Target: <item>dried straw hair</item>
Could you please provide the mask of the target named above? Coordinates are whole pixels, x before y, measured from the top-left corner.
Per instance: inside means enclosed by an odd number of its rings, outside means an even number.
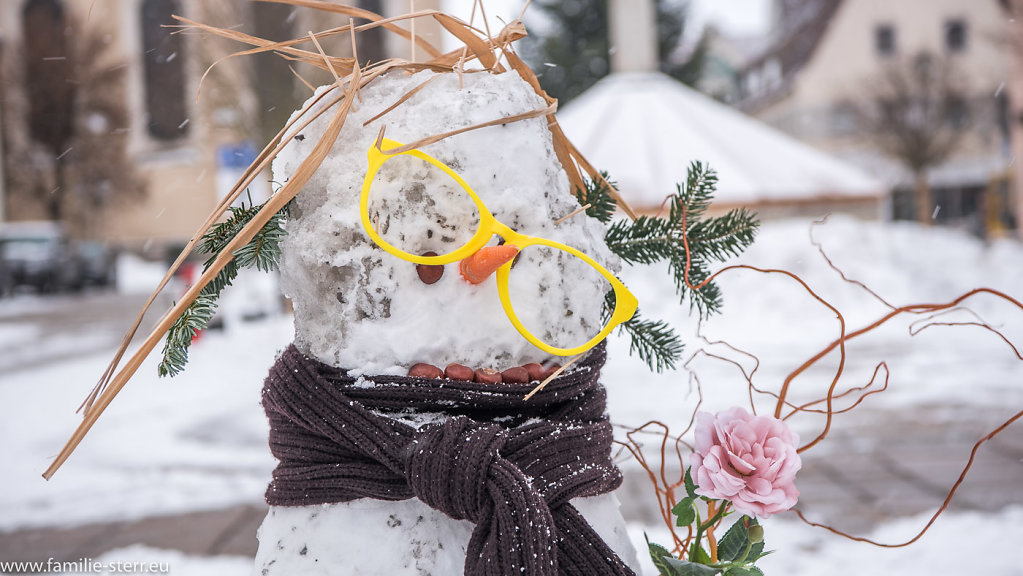
[[[224,59],[272,51],[288,61],[304,63],[328,71],[335,79],[333,86],[308,103],[263,149],[229,193],[200,226],[165,275],[125,335],[116,354],[81,407],[83,420],[43,476],[49,479],[69,457],[107,407],[165,335],[171,325],[233,257],[234,252],[248,243],[267,221],[297,195],[322,163],[343,127],[352,104],[361,89],[385,73],[396,69],[411,72],[430,70],[441,73],[516,73],[535,90],[547,106],[526,113],[498,118],[461,129],[433,135],[389,152],[394,153],[425,146],[456,134],[480,128],[546,116],[557,156],[568,176],[572,189],[585,189],[584,178],[603,181],[603,177],[568,140],[554,117],[558,102],[543,91],[536,76],[514,51],[512,44],[527,34],[520,18],[506,25],[496,36],[440,11],[425,10],[387,18],[363,9],[319,0],[254,0],[284,4],[348,16],[350,24],[277,43],[229,29],[215,27],[176,16],[183,30],[199,30],[251,46]],[[251,221],[237,234],[190,289],[162,317],[136,353],[121,366],[121,361],[145,314],[201,238],[221,217],[257,176],[289,142],[319,116],[333,109],[333,116],[320,139],[286,184],[273,194]],[[358,34],[378,27],[404,38],[427,54],[430,59],[424,62],[393,58],[360,66],[357,59]],[[432,19],[464,45],[445,54],[424,39],[396,24],[408,21],[413,32],[416,19]],[[318,40],[345,33],[351,36],[353,57],[341,57],[325,54]],[[632,219],[636,215],[609,184],[619,207]],[[422,84],[381,113],[380,117],[404,103]],[[324,99],[328,104],[313,112]],[[356,26],[355,19],[366,22]]]

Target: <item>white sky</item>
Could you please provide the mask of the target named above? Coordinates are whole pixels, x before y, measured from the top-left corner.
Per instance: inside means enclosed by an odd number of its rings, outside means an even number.
[[[771,0],[690,0],[690,16],[693,20],[691,31],[700,30],[705,23],[713,22],[726,31],[736,34],[750,34],[766,31],[768,26]],[[493,27],[501,28],[494,16],[499,16],[507,22],[519,16],[526,0],[485,0],[487,15]],[[474,0],[442,0],[443,7],[448,13],[464,19],[469,18]]]
[[[724,30],[736,34],[753,34],[766,31],[769,24],[770,8],[771,0],[691,0],[690,16],[693,20],[694,30],[699,30],[702,24],[712,21]]]

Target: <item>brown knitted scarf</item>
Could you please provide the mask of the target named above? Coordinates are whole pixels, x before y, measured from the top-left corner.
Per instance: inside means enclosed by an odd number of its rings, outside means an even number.
[[[350,501],[361,498],[400,500],[414,497],[453,518],[468,520],[476,524],[467,549],[465,576],[553,575],[620,576],[633,574],[570,503],[573,498],[607,493],[621,485],[621,474],[609,458],[613,432],[605,414],[606,392],[597,380],[606,355],[601,343],[578,366],[552,381],[544,391],[526,403],[521,399],[535,384],[491,384],[394,376],[348,377],[345,371],[319,363],[289,346],[271,369],[263,390],[263,404],[270,422],[270,448],[279,463],[265,497],[270,506],[293,506]],[[414,427],[393,417],[443,412],[444,420]]]

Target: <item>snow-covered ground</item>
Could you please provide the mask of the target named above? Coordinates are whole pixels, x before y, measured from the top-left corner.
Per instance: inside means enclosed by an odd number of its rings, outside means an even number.
[[[766,549],[776,551],[756,563],[767,576],[816,576],[824,574],[839,576],[859,576],[865,574],[933,575],[980,574],[987,576],[1021,576],[1023,570],[1013,552],[990,543],[995,542],[1016,542],[1023,537],[1023,507],[1012,507],[999,514],[953,513],[944,516],[918,541],[907,547],[884,549],[836,537],[822,530],[812,529],[797,521],[770,519],[764,523]],[[928,514],[893,521],[873,531],[866,537],[882,542],[903,542],[914,536],[929,518]],[[632,539],[637,548],[644,545],[643,526],[632,526]],[[653,576],[657,574],[647,556],[643,557],[644,575]],[[649,532],[651,541],[655,541],[654,532]]]
[[[108,354],[86,356],[11,373],[0,379],[0,404],[7,410],[0,422],[0,452],[6,468],[0,499],[0,531],[136,518],[260,501],[273,464],[266,445],[267,427],[258,401],[262,380],[274,357],[292,338],[291,318],[279,316],[262,321],[236,324],[224,332],[207,333],[195,346],[188,371],[173,379],[158,379],[152,358],[129,383],[69,461],[49,483],[39,477],[79,421],[74,411],[108,361]],[[922,230],[910,224],[863,223],[837,218],[815,232],[836,264],[895,304],[944,302],[976,286],[990,286],[1018,299],[1023,295],[1023,245],[1007,240],[988,245],[948,230]],[[889,392],[870,397],[859,410],[896,410],[919,404],[968,406],[980,413],[990,406],[1023,406],[1023,364],[999,337],[977,326],[933,327],[912,338],[907,330],[914,319],[902,320],[850,344],[843,388],[863,384],[879,360],[887,360],[893,375]],[[968,513],[944,515],[922,543],[892,552],[850,542],[780,519],[768,520],[768,545],[779,551],[762,562],[766,572],[775,574],[860,573],[865,565],[890,572],[954,573],[968,566],[974,573],[1021,574],[1013,553],[983,550],[1023,538],[1023,510],[1012,508],[990,518]],[[765,389],[777,390],[784,376],[837,335],[836,316],[807,296],[798,284],[782,276],[740,271],[723,276],[724,313],[704,324],[704,335],[755,353],[762,360],[754,382]],[[841,310],[851,331],[880,317],[888,309],[830,271],[808,241],[808,221],[769,223],[743,262],[793,271]],[[681,430],[697,403],[685,371],[652,376],[638,360],[629,357],[627,339],[613,338],[604,380],[609,387],[612,418],[619,423],[635,425],[657,418]],[[680,308],[662,268],[627,269],[622,278],[639,297],[644,316],[669,320],[687,335],[686,359],[702,347],[691,335],[696,323]],[[704,408],[713,410],[748,401],[745,383],[734,366],[701,356],[691,364],[703,384]],[[1023,342],[1023,311],[987,295],[969,301],[972,312],[960,311],[942,320],[975,321],[974,312],[1001,329],[1018,345]],[[136,549],[111,552],[149,561],[167,554],[183,574],[247,574],[247,559],[184,559],[178,553]],[[829,356],[823,368],[811,370],[793,385],[794,400],[822,396],[837,360]],[[33,338],[33,325],[4,320],[14,315],[0,300],[0,342]],[[877,529],[885,541],[920,526],[924,519],[910,518]],[[804,439],[819,429],[821,420],[807,417],[794,424]],[[774,404],[767,398],[756,401],[762,411]],[[722,345],[706,348],[726,354]]]
[[[906,575],[981,574],[988,576],[1019,576],[1023,573],[1014,554],[999,546],[998,542],[1016,542],[1023,537],[1023,508],[1013,507],[998,515],[967,513],[946,515],[919,541],[908,547],[891,549],[878,549],[859,543],[840,539],[791,521],[771,520],[766,531],[767,548],[777,551],[758,562],[765,574],[775,576],[813,576],[824,574],[839,576],[859,576],[865,573],[902,574]],[[93,561],[109,565],[114,563],[155,566],[154,570],[169,569],[172,573],[187,576],[251,576],[252,559],[237,556],[203,557],[188,556],[178,552],[142,546],[133,546],[106,553]],[[869,536],[882,541],[904,540],[913,535],[927,518],[913,517],[893,522],[878,529]],[[643,526],[631,526],[631,536],[638,550],[644,545]],[[656,572],[646,556],[640,556],[645,576],[656,576]]]
[[[965,235],[941,229],[923,230],[910,223],[864,223],[837,217],[814,231],[814,236],[848,277],[862,282],[893,305],[945,303],[976,287],[991,287],[1023,301],[1023,249],[1018,242],[1005,240],[988,245]],[[928,316],[903,315],[870,333],[849,342],[843,376],[837,391],[866,384],[878,363],[885,360],[892,376],[887,393],[869,398],[862,407],[891,410],[919,404],[1014,405],[1023,407],[1023,363],[998,335],[977,326],[933,326],[911,337],[910,330]],[[793,279],[783,275],[736,270],[719,277],[724,299],[723,313],[704,323],[702,333],[708,341],[724,341],[761,359],[753,381],[760,389],[778,392],[786,376],[838,337],[840,326],[835,314],[814,299]],[[844,317],[848,334],[881,318],[890,310],[860,287],[848,283],[830,269],[809,240],[809,221],[788,221],[768,223],[740,262],[764,268],[784,269],[802,278],[816,293],[836,307]],[[697,352],[701,350],[736,360],[750,373],[756,362],[720,344],[702,344],[695,336],[696,322],[677,306],[672,284],[655,269],[625,269],[623,279],[639,296],[643,316],[668,320],[687,337],[686,359],[696,356],[689,365],[702,384],[705,410],[716,411],[747,400],[748,385],[737,367]],[[649,375],[638,360],[628,357],[627,339],[612,339],[606,378],[615,420],[637,424],[655,416],[676,427],[687,425],[697,394],[687,394],[689,373],[683,372]],[[1023,310],[991,295],[979,295],[964,302],[965,307],[935,319],[940,322],[977,322],[981,318],[1002,331],[1019,349],[1023,340]],[[838,366],[839,354],[833,353],[792,382],[791,400],[823,398]],[[791,422],[803,437],[820,429],[821,417],[797,417]],[[766,413],[774,410],[774,398],[758,396],[757,407]],[[658,396],[656,414],[651,413],[651,403],[640,398]]]

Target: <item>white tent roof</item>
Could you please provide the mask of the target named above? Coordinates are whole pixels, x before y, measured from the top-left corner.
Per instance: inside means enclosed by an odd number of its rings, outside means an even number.
[[[661,73],[618,73],[604,78],[557,113],[558,121],[574,144],[597,169],[606,171],[617,182],[627,202],[640,209],[658,206],[684,180],[687,167],[692,160],[707,162],[719,175],[719,185],[715,200],[726,205],[833,198],[877,197],[886,190],[882,183],[856,168],[810,147],[762,123],[695,91]]]

